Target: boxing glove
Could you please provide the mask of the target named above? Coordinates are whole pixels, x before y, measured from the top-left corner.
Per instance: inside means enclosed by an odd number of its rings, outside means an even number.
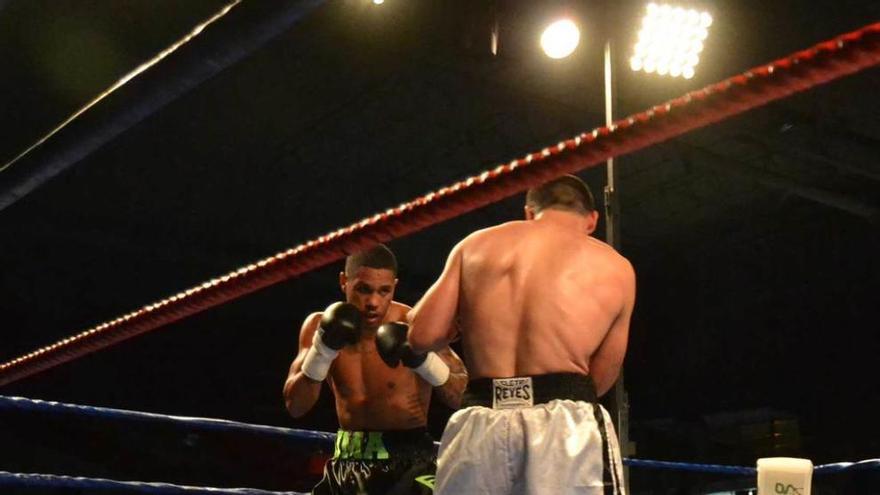
[[[416,353],[412,348],[407,340],[408,325],[400,322],[392,322],[381,325],[377,331],[375,341],[379,355],[388,366],[394,368],[401,362],[420,376],[433,386],[441,386],[447,381],[450,371],[448,367],[435,352],[421,353]]]
[[[323,313],[319,327],[314,335],[312,345],[305,357],[301,370],[304,374],[315,381],[321,381],[325,379],[330,367],[337,356],[340,349],[357,342],[360,336],[361,316],[360,311],[353,305],[349,303],[338,302],[328,306]]]
[[[320,326],[317,332],[320,336],[321,342],[327,347],[333,350],[338,350],[348,345],[356,343],[359,338],[361,323],[361,312],[352,304],[344,302],[338,302],[332,304],[325,309],[322,315]]]

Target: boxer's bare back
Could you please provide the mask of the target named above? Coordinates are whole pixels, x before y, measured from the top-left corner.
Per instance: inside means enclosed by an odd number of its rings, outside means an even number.
[[[414,347],[430,346],[434,336],[444,333],[448,335],[460,329],[471,378],[535,375],[556,372],[572,372],[592,375],[599,393],[605,393],[617,378],[626,348],[629,323],[635,296],[635,277],[631,264],[608,245],[589,236],[586,217],[566,211],[546,210],[534,220],[510,222],[473,233],[455,247],[440,278],[410,314],[414,326],[421,329],[409,338]]]

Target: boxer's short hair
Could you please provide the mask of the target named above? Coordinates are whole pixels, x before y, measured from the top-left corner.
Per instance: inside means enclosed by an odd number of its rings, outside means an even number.
[[[575,175],[564,175],[542,185],[529,190],[526,197],[526,205],[531,207],[536,214],[547,209],[556,209],[586,214],[595,210],[595,203],[593,195],[587,184]]]
[[[388,247],[383,244],[379,244],[370,248],[350,255],[346,258],[345,267],[345,272],[346,276],[350,277],[354,276],[359,269],[363,267],[367,267],[377,269],[386,269],[391,270],[396,278],[398,271],[398,266],[396,258],[392,251]]]

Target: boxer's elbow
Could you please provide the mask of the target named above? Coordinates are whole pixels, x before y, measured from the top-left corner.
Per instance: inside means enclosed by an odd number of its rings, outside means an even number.
[[[447,346],[449,342],[448,334],[443,327],[432,324],[425,323],[421,324],[416,320],[411,326],[407,337],[410,344],[416,352],[421,352],[436,351]]]
[[[317,401],[320,390],[320,381],[314,384],[308,383],[308,378],[304,376],[297,377],[301,379],[291,378],[286,381],[283,392],[283,396],[285,407],[289,414],[294,418],[298,418],[304,416],[314,405]]]
[[[436,299],[428,298],[428,304],[423,300],[412,310],[406,315],[410,326],[407,338],[411,346],[419,352],[436,351],[446,346],[450,340],[450,336],[455,334],[451,331],[455,315],[453,311],[445,311],[443,305],[435,304]]]
[[[299,407],[294,399],[294,394],[293,392],[295,384],[293,378],[288,378],[285,382],[283,387],[282,396],[284,402],[285,408],[292,417],[297,418],[306,413]]]
[[[295,401],[288,399],[284,401],[286,408],[291,417],[295,418],[299,418],[303,416],[308,412],[309,408],[305,408],[300,405]]]
[[[595,369],[591,369],[590,373],[593,379],[596,389],[597,394],[599,397],[603,396],[614,386],[619,376],[621,367],[619,366],[614,367]]]
[[[421,329],[417,331],[411,331],[408,335],[408,341],[415,352],[422,353],[432,350],[432,346],[434,345],[433,339]]]
[[[596,391],[598,397],[603,397],[612,387],[615,381],[602,380],[595,380]]]

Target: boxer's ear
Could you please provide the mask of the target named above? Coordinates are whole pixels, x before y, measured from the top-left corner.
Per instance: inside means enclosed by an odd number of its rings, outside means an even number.
[[[345,293],[345,286],[347,283],[347,277],[344,271],[343,271],[339,273],[339,281],[340,287],[343,293]]]
[[[593,210],[588,214],[587,219],[588,220],[587,231],[588,234],[592,234],[596,230],[598,223],[599,212],[597,210]]]
[[[535,213],[532,207],[528,205],[527,204],[524,208],[525,219],[528,220],[534,220],[535,216]]]

